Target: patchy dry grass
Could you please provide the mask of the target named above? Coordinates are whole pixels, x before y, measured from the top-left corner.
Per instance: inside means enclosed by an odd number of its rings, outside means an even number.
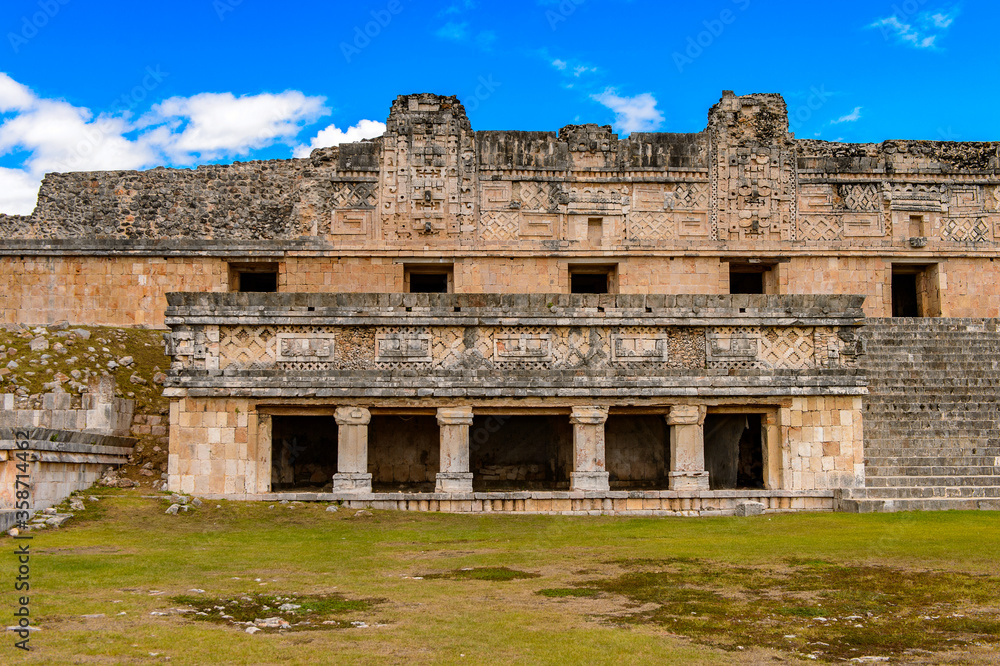
[[[137,491],[102,489],[99,502],[62,528],[32,534],[31,619],[42,629],[32,635],[29,655],[13,649],[14,635],[3,635],[2,662],[17,664],[107,663],[234,664],[493,664],[742,664],[831,662],[862,656],[889,657],[893,663],[997,663],[1000,521],[990,512],[874,515],[823,514],[697,519],[421,514],[378,512],[358,519],[350,509],[328,514],[324,505],[213,502],[176,517],[164,514],[169,500],[143,498]],[[0,558],[0,613],[15,607],[13,541],[3,537]],[[240,623],[272,617],[289,622],[250,635]],[[287,603],[300,606],[294,614],[279,608]]]
[[[542,590],[538,593],[548,597],[619,595],[643,610],[608,616],[611,621],[656,625],[714,647],[739,650],[750,646],[794,651],[824,659],[845,660],[873,654],[897,659],[964,646],[1000,643],[1000,577],[978,574],[907,570],[885,566],[837,564],[833,562],[787,558],[784,565],[733,566],[707,560],[681,559],[659,561],[622,561],[615,563],[632,571],[611,577],[587,581],[573,587]]]

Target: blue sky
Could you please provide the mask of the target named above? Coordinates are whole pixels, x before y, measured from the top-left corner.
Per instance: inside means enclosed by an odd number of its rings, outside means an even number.
[[[644,0],[373,0],[281,3],[258,0],[177,0],[141,3],[100,0],[6,0],[0,10],[0,212],[30,212],[41,176],[52,171],[148,168],[308,155],[310,148],[379,135],[394,96],[415,91],[457,95],[465,103],[474,129],[556,130],[570,123],[612,124],[621,136],[633,131],[697,132],[705,128],[707,111],[725,91],[783,93],[797,137],[856,142],[902,138],[944,140],[1000,140],[1000,62],[996,42],[1000,2],[913,0],[821,3],[718,0],[697,3]]]

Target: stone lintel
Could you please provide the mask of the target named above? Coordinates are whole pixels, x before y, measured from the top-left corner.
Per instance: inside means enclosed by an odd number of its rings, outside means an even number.
[[[608,417],[609,408],[601,406],[576,406],[571,409],[570,423],[574,425],[589,425],[596,426],[604,424]]]
[[[671,407],[669,412],[666,416],[667,423],[672,426],[679,425],[703,425],[707,414],[707,407],[703,405],[676,405]]]
[[[474,418],[472,407],[451,407],[449,408],[438,408],[436,416],[439,426],[471,426]]]
[[[336,409],[334,417],[337,424],[341,426],[350,425],[366,425],[370,424],[371,414],[367,408],[357,407],[341,407]]]

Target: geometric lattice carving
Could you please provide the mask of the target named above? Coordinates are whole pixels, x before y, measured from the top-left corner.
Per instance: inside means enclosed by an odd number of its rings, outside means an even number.
[[[844,225],[842,216],[834,215],[804,214],[800,216],[798,234],[799,240],[810,241],[831,241],[841,239],[843,235]]]
[[[675,228],[674,215],[670,213],[656,212],[631,212],[627,219],[627,239],[632,240],[672,240],[675,235]]]
[[[780,329],[774,328],[768,328],[762,337],[762,347],[760,357],[765,366],[776,369],[805,369],[815,367],[815,349],[814,330],[810,328],[789,327]]]
[[[880,212],[882,208],[882,197],[879,185],[875,184],[844,184],[839,186],[841,196],[846,210],[857,212]]]
[[[951,217],[944,220],[941,232],[943,239],[961,242],[982,242],[990,239],[990,227],[984,217],[965,217],[957,218]]]
[[[333,189],[331,197],[331,207],[336,209],[349,208],[362,208],[371,209],[377,206],[377,182],[358,182],[356,183],[343,183]]]
[[[519,212],[509,212],[491,211],[481,213],[480,224],[480,236],[483,241],[512,241],[518,239],[519,229]]]

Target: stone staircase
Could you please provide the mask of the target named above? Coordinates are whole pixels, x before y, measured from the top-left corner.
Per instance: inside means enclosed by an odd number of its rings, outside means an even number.
[[[860,512],[961,509],[1000,509],[1000,319],[871,319],[864,330],[868,352],[861,362],[868,374],[870,396],[865,400],[864,425],[866,460],[866,488],[842,491],[839,502],[840,510]]]

